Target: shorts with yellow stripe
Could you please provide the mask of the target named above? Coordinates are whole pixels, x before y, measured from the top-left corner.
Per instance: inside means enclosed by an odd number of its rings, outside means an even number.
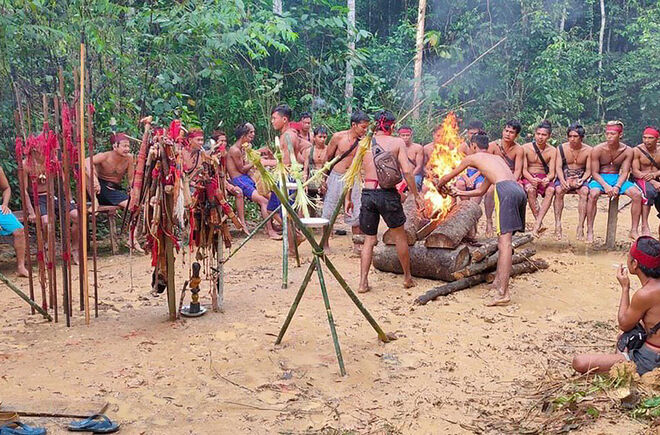
[[[494,190],[495,212],[495,220],[497,235],[524,231],[525,227],[525,217],[527,201],[526,195],[523,189],[516,181],[510,180],[507,180],[496,183]]]

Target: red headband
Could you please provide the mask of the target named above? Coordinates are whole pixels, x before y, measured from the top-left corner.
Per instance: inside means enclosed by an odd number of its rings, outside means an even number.
[[[404,132],[408,132],[412,133],[412,129],[411,128],[404,127],[402,128],[398,129],[399,133]]]
[[[660,257],[654,257],[647,254],[638,249],[637,245],[640,239],[653,239],[652,237],[646,236],[642,236],[637,239],[633,244],[630,249],[630,256],[637,261],[639,265],[649,268],[656,268],[660,267]]]
[[[607,125],[606,128],[606,132],[609,131],[617,132],[618,133],[622,133],[623,131],[623,127],[619,124],[614,124],[612,125]]]
[[[652,136],[657,139],[658,138],[660,137],[660,131],[658,131],[658,129],[651,127],[646,127],[646,128],[643,133],[643,135],[647,135]]]
[[[391,129],[395,122],[394,120],[388,120],[384,117],[386,116],[381,116],[377,121],[378,125],[378,129],[386,133],[391,134]]]
[[[197,137],[203,137],[204,135],[203,131],[201,130],[193,130],[189,132],[187,136],[188,139],[193,139]]]
[[[129,139],[129,137],[124,133],[117,133],[112,135],[111,136],[110,141],[113,145],[125,140],[128,141]]]
[[[302,130],[302,126],[300,122],[290,122],[289,125],[289,127],[294,129],[301,133]]]

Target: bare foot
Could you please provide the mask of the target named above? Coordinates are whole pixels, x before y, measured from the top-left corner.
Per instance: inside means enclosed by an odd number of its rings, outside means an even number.
[[[576,239],[579,241],[584,241],[585,237],[584,238],[584,233],[582,228],[578,228],[576,232]]]
[[[417,285],[411,277],[410,279],[404,280],[404,282],[403,287],[406,289],[414,287]]]
[[[651,236],[651,232],[649,227],[647,226],[642,226],[642,236]]]
[[[554,238],[558,241],[562,240],[563,236],[562,228],[560,223],[555,225]]]
[[[282,240],[282,235],[279,234],[275,232],[271,232],[273,233],[268,233],[269,238],[272,240],[278,240],[276,241]]]
[[[136,252],[141,254],[145,254],[145,252],[141,247],[139,244],[140,243],[135,243],[132,247],[132,249]]]
[[[370,291],[371,291],[371,287],[367,285],[367,286],[364,287],[360,286],[357,291],[359,293],[366,293]]]
[[[508,305],[510,302],[510,298],[509,296],[499,295],[499,296],[492,299],[488,302],[485,303],[485,306],[491,307]]]
[[[592,244],[594,243],[594,239],[593,232],[587,231],[586,243]]]
[[[538,229],[534,228],[532,232],[533,237],[538,238],[546,231],[547,231],[547,229],[546,227],[542,227]]]
[[[19,266],[18,268],[17,266],[17,271],[16,273],[18,277],[22,277],[25,278],[29,276],[28,270],[27,270],[25,266]]]
[[[492,224],[486,226],[486,230],[485,232],[486,238],[492,238],[494,235],[493,227]]]
[[[629,234],[630,239],[634,241],[638,239],[636,238],[639,238],[639,234],[637,230],[635,229],[630,231]]]

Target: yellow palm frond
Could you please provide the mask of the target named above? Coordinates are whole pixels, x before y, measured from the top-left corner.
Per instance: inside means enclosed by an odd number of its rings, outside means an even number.
[[[346,188],[352,187],[355,181],[359,177],[361,173],[362,163],[365,155],[370,146],[373,133],[371,129],[359,142],[357,151],[351,165],[347,171],[344,175],[342,179],[344,181]]]

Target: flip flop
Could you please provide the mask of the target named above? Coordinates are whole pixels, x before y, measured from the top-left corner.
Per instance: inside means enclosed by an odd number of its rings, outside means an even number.
[[[79,421],[73,421],[69,424],[68,429],[69,431],[78,432],[92,432],[96,434],[103,434],[115,432],[119,430],[119,424],[112,422],[105,414],[94,414],[86,419]]]
[[[13,421],[0,427],[0,435],[46,435],[46,428],[32,427],[18,421]]]

